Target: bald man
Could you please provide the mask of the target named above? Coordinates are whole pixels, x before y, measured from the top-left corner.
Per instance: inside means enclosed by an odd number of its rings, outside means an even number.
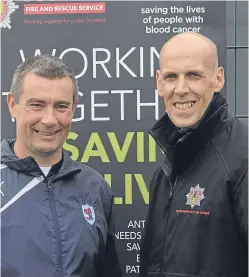
[[[229,114],[227,102],[221,93],[224,85],[224,68],[218,66],[218,60],[217,49],[214,43],[208,38],[196,33],[183,33],[172,38],[162,47],[159,63],[160,67],[156,75],[158,93],[164,100],[166,112],[150,131],[151,134],[166,157],[155,173],[150,185],[150,200],[145,231],[141,244],[140,261],[140,276],[161,277],[244,277],[248,276],[248,154],[248,133],[247,126]]]

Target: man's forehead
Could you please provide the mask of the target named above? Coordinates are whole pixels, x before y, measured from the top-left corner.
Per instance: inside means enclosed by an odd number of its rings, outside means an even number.
[[[71,100],[73,97],[73,89],[72,80],[68,77],[64,77],[60,79],[51,79],[40,76],[33,73],[28,73],[24,78],[20,95],[20,99],[24,101],[30,101],[30,99],[36,99],[40,101],[47,102],[59,102],[60,100],[67,101]]]
[[[172,52],[167,55],[163,55],[160,61],[160,67],[161,69],[166,68],[192,68],[201,68],[205,67],[205,58],[203,54],[201,52],[199,56],[197,53],[193,54],[188,53],[184,54],[183,52],[179,53],[174,53]]]

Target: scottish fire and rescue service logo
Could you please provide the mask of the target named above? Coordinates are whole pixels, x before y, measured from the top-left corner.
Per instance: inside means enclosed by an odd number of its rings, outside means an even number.
[[[95,213],[93,207],[88,205],[88,204],[86,205],[82,205],[82,208],[83,214],[87,222],[92,225],[95,221]]]
[[[201,201],[205,198],[204,193],[204,188],[200,188],[198,183],[198,185],[196,187],[192,187],[190,188],[190,192],[186,195],[187,199],[186,205],[190,205],[191,207],[192,208],[196,206],[200,206]]]
[[[0,27],[2,28],[6,28],[10,29],[11,27],[11,21],[10,16],[19,6],[15,4],[15,2],[11,0],[0,0]]]

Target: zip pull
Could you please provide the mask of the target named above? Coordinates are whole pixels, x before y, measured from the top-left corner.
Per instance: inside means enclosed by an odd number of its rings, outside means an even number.
[[[172,199],[175,186],[178,180],[178,175],[175,181],[173,186],[172,183],[170,187],[169,201],[169,203]]]
[[[165,214],[168,210],[171,204],[171,203],[173,196],[174,187],[171,185],[170,187],[170,191],[168,199],[168,202],[166,206],[165,207],[164,213],[165,211]]]
[[[174,187],[172,185],[170,188],[169,201],[172,199],[173,195]]]
[[[52,192],[52,182],[49,180],[47,180],[47,188],[49,192]]]

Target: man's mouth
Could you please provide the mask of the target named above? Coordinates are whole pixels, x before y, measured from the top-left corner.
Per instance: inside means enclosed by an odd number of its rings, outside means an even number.
[[[187,102],[181,102],[183,103],[178,102],[174,103],[174,105],[177,109],[182,110],[187,110],[193,107],[196,103],[196,101],[191,101]]]
[[[48,132],[37,130],[33,130],[40,135],[47,136],[52,136],[59,132],[60,131]]]

